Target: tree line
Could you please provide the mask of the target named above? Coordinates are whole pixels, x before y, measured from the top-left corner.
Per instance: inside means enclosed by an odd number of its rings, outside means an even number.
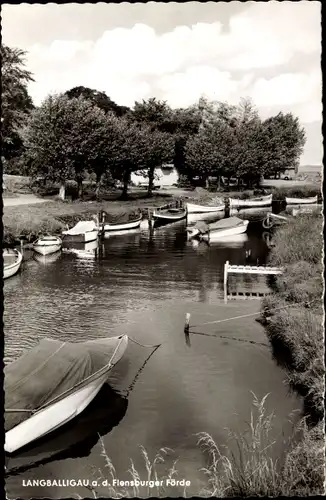
[[[126,198],[132,172],[148,176],[148,195],[152,194],[155,173],[155,169],[165,163],[173,163],[180,176],[190,182],[197,178],[204,183],[214,176],[218,181],[224,178],[237,178],[250,187],[258,183],[264,175],[273,175],[297,167],[306,141],[304,129],[300,125],[298,118],[289,113],[280,113],[263,120],[250,100],[242,99],[238,105],[211,101],[202,97],[197,102],[186,108],[172,109],[167,102],[153,98],[135,103],[132,108],[118,105],[104,92],[80,86],[55,95],[48,95],[39,106],[34,106],[26,88],[34,77],[25,67],[25,51],[1,45],[2,78],[2,158],[8,172],[12,161],[21,175],[28,175],[59,183],[61,198],[65,197],[65,186],[68,179],[76,180],[80,197],[85,175],[93,174],[96,179],[96,196],[100,194],[101,183],[106,176],[123,184],[122,196]]]

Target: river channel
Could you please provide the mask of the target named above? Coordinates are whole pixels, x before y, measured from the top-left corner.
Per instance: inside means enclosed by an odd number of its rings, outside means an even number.
[[[101,454],[103,444],[120,480],[130,479],[128,472],[131,458],[142,477],[146,477],[140,446],[144,446],[151,459],[161,447],[171,448],[160,469],[166,471],[177,458],[178,477],[192,481],[187,495],[196,495],[206,483],[205,475],[199,469],[206,465],[206,458],[197,445],[197,432],[209,432],[220,446],[228,445],[228,428],[236,432],[244,432],[250,419],[253,397],[251,391],[261,398],[268,393],[267,410],[275,413],[272,437],[277,440],[273,454],[281,456],[285,440],[292,430],[288,415],[301,408],[301,402],[287,391],[284,372],[273,361],[263,327],[256,321],[254,315],[219,323],[213,321],[259,312],[260,300],[230,300],[225,305],[223,299],[223,270],[225,261],[235,264],[265,264],[268,254],[266,240],[253,223],[245,237],[223,244],[194,243],[187,240],[184,221],[149,232],[147,228],[125,234],[112,235],[101,244],[86,249],[73,247],[47,258],[33,256],[31,252],[25,252],[22,272],[4,282],[4,315],[5,363],[14,360],[44,336],[71,342],[127,334],[142,344],[163,344],[155,351],[131,342],[124,357],[111,374],[108,384],[80,418],[55,434],[10,459],[6,484],[8,498],[63,498],[92,497],[91,493],[86,487],[24,486],[29,479],[95,479],[102,475],[109,479],[109,471]],[[229,284],[236,290],[267,291],[267,285],[264,277],[238,277]],[[190,336],[186,339],[183,331],[186,313],[190,313]],[[174,488],[166,493],[171,496],[179,496],[184,491]],[[99,496],[105,497],[107,490],[98,489]]]

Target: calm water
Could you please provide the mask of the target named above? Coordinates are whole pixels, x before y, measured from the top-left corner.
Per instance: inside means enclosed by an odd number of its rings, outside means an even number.
[[[13,360],[44,337],[73,341],[126,334],[143,344],[163,344],[156,350],[130,343],[125,356],[111,374],[109,383],[80,418],[50,438],[10,459],[9,468],[17,473],[6,478],[8,497],[63,498],[79,495],[86,498],[93,495],[84,487],[23,487],[21,481],[31,479],[95,479],[101,469],[105,478],[109,476],[101,450],[100,434],[120,480],[129,479],[130,457],[142,474],[144,469],[139,446],[143,444],[152,459],[161,447],[169,447],[175,451],[165,459],[168,467],[178,458],[179,477],[193,481],[189,493],[197,494],[206,479],[198,470],[207,463],[198,447],[196,433],[203,431],[210,432],[219,445],[227,444],[227,427],[235,431],[244,431],[250,416],[252,391],[260,398],[269,393],[267,408],[276,414],[273,435],[279,440],[273,454],[280,455],[284,447],[282,441],[290,432],[289,414],[302,404],[287,392],[284,372],[272,361],[263,328],[254,320],[254,316],[216,324],[205,323],[259,311],[259,300],[230,300],[226,306],[223,302],[223,267],[226,260],[233,264],[265,263],[267,255],[266,241],[253,229],[242,239],[222,245],[193,244],[186,239],[185,224],[181,222],[158,229],[151,236],[147,230],[128,234],[111,236],[94,252],[94,243],[87,250],[70,248],[67,252],[45,258],[26,254],[22,272],[4,283],[4,303],[5,362]],[[266,290],[265,279],[253,276],[239,277],[229,285],[239,290]],[[191,324],[198,334],[190,334],[190,346],[183,333],[186,312],[191,312]],[[169,495],[180,495],[182,490],[168,490]],[[107,490],[99,489],[99,494],[105,497]]]

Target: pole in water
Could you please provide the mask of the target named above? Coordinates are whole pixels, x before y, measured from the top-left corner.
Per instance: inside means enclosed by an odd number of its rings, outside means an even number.
[[[190,315],[191,317],[190,313],[187,313],[186,316],[184,328],[184,332],[185,334],[189,334],[189,330],[190,326],[189,327],[190,319]]]

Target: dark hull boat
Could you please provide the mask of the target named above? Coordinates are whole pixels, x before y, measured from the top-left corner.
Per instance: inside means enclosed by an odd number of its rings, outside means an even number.
[[[152,217],[155,226],[163,225],[172,223],[186,219],[187,215],[187,210],[182,208],[169,208],[167,209],[158,209],[154,210]]]

